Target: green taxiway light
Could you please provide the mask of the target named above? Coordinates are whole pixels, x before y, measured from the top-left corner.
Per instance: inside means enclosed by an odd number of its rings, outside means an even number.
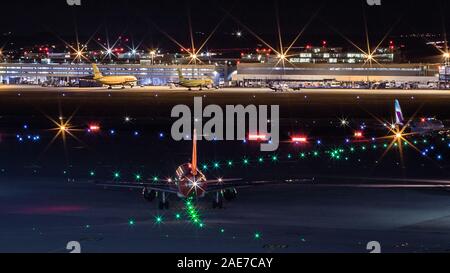
[[[161,216],[157,216],[156,218],[155,216],[155,223],[157,224],[161,224],[163,222],[163,218]]]
[[[259,233],[255,233],[254,236],[255,239],[258,240],[261,238],[261,234]]]

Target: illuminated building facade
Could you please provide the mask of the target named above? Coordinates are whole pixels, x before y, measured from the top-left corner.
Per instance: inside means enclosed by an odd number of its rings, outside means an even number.
[[[56,64],[0,63],[0,81],[6,84],[30,83],[35,84],[39,84],[51,80],[59,80],[68,82],[90,77],[93,75],[92,66],[88,64]],[[220,76],[214,65],[203,65],[199,66],[189,65],[148,65],[120,64],[115,65],[98,65],[104,75],[132,75],[137,77],[140,85],[165,85],[172,82],[179,82],[177,69],[181,69],[185,78],[197,78],[208,77],[212,78],[216,81],[220,81]]]

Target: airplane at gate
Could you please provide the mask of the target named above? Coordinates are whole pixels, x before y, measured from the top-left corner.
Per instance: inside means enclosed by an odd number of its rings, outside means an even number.
[[[181,86],[189,89],[190,92],[193,88],[199,88],[200,91],[204,88],[205,88],[209,89],[214,87],[214,82],[211,78],[201,79],[186,79],[183,75],[181,69],[178,69],[179,81],[177,84]]]
[[[93,64],[94,80],[101,84],[108,86],[110,90],[114,86],[121,86],[124,90],[125,86],[129,86],[132,88],[137,85],[138,79],[134,76],[129,75],[125,76],[103,76],[98,67],[96,64]]]

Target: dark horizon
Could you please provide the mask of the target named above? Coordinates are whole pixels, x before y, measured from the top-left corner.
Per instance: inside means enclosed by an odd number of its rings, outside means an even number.
[[[405,0],[392,1],[382,0],[382,6],[369,6],[365,0],[330,1],[329,0],[307,1],[276,0],[260,1],[251,0],[237,1],[211,0],[207,6],[206,1],[194,0],[177,1],[167,0],[163,2],[131,0],[123,4],[112,4],[108,1],[102,0],[95,1],[81,0],[82,6],[69,6],[65,0],[44,0],[42,1],[19,1],[2,3],[3,11],[0,27],[0,33],[12,32],[19,36],[27,36],[50,30],[62,35],[73,35],[77,26],[80,35],[89,36],[101,25],[106,25],[112,35],[127,32],[131,35],[147,35],[152,32],[160,34],[153,24],[157,25],[166,31],[177,36],[188,35],[188,16],[190,12],[194,31],[206,32],[211,31],[222,18],[226,17],[218,32],[229,32],[241,28],[238,22],[227,16],[227,11],[262,36],[276,33],[276,10],[279,10],[282,32],[289,36],[295,36],[310,19],[317,13],[306,32],[324,35],[334,32],[329,25],[350,36],[362,34],[364,30],[364,16],[366,17],[369,31],[372,35],[383,35],[393,26],[392,35],[413,32],[424,32],[443,33],[450,20],[444,16],[449,7],[446,1],[438,0],[428,0],[426,5],[416,6]]]

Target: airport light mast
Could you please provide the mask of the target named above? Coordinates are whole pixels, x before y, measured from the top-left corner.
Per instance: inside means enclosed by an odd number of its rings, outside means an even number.
[[[154,61],[156,54],[156,50],[151,50],[150,52],[151,60],[151,64],[154,65]]]
[[[450,64],[450,54],[448,51],[444,53],[443,56],[444,60],[444,64],[445,66],[449,66]]]

